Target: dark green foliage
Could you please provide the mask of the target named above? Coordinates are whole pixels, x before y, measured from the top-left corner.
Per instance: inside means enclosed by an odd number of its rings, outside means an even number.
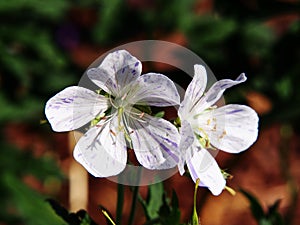
[[[279,203],[280,205],[280,200],[277,200],[273,205],[269,206],[266,212],[263,209],[258,200],[253,195],[248,192],[244,190],[240,190],[243,195],[247,198],[250,203],[250,206],[253,217],[255,218],[259,225],[283,225],[285,224],[283,218],[278,211]]]
[[[50,179],[54,178],[59,180],[63,177],[53,159],[45,157],[38,159],[28,152],[22,151],[22,152],[11,146],[1,144],[0,147],[1,151],[0,152],[1,163],[0,168],[1,172],[0,179],[0,188],[2,208],[0,215],[1,220],[9,223],[10,224],[19,224],[23,223],[31,225],[44,225],[65,224],[54,212],[48,204],[44,201],[44,197],[31,189],[20,180],[26,175],[33,175],[41,182],[45,182]]]
[[[163,183],[155,183],[157,184],[150,185],[149,188],[149,192],[148,196],[147,201],[145,201],[142,199],[140,199],[141,202],[144,208],[147,219],[153,219],[158,217],[159,210],[162,205],[162,201],[164,194]]]
[[[176,225],[180,225],[180,213],[178,199],[174,190],[172,194],[172,199],[169,199],[164,192],[163,183],[157,183],[149,186],[149,193],[146,201],[140,198],[140,201],[143,205],[147,221],[145,225],[155,224],[158,225],[170,225],[168,224]]]
[[[0,6],[0,50],[1,54],[0,63],[0,109],[0,122],[7,120],[21,120],[42,117],[42,111],[45,100],[45,96],[53,95],[53,91],[56,91],[76,81],[71,75],[70,62],[63,51],[56,43],[56,34],[60,24],[69,5],[67,1],[51,1],[51,4],[44,2],[33,0],[28,1],[16,0],[11,1],[1,1]]]
[[[51,206],[54,210],[56,214],[62,218],[67,224],[72,225],[96,225],[96,224],[90,217],[85,210],[79,210],[78,212],[74,213],[69,213],[67,209],[66,209],[53,199],[48,199],[47,201]]]

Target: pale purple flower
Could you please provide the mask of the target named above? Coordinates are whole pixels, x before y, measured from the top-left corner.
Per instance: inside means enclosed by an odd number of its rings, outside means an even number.
[[[208,187],[214,195],[219,195],[225,187],[226,182],[218,165],[214,158],[207,149],[219,149],[231,153],[238,153],[247,149],[256,141],[258,133],[258,117],[255,111],[247,106],[235,104],[231,104],[219,107],[219,108],[214,105],[219,100],[226,89],[246,81],[246,74],[242,74],[235,80],[225,79],[215,82],[208,91],[204,93],[207,83],[207,76],[205,68],[200,65],[194,65],[195,74],[186,91],[184,99],[181,104],[178,112],[181,122],[181,129],[180,127],[181,139],[180,144],[181,158],[178,166],[181,174],[184,174],[184,164],[186,163],[192,178],[195,182],[199,177],[200,181],[200,186]]]
[[[45,110],[46,115],[54,131],[70,131],[81,127],[96,118],[98,118],[96,125],[91,127],[80,139],[76,145],[73,154],[76,160],[80,163],[93,175],[97,177],[106,177],[116,175],[123,171],[126,165],[127,159],[127,146],[132,147],[140,164],[149,169],[165,169],[175,167],[178,162],[178,145],[179,135],[176,127],[164,119],[151,116],[134,106],[138,105],[163,107],[167,106],[179,105],[180,99],[176,88],[173,82],[163,74],[149,73],[141,75],[142,66],[140,61],[124,50],[120,50],[107,55],[99,67],[89,69],[87,72],[88,77],[101,89],[105,91],[106,95],[100,95],[95,92],[85,88],[76,86],[68,87],[53,97],[47,102]]]

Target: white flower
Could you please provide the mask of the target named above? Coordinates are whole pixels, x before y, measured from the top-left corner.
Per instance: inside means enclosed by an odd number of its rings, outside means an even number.
[[[200,65],[194,65],[195,74],[192,81],[187,88],[184,99],[181,104],[178,112],[181,122],[180,134],[181,132],[180,150],[182,154],[178,167],[181,174],[184,174],[184,163],[186,162],[192,178],[195,182],[198,177],[200,180],[200,186],[208,187],[214,195],[219,195],[225,187],[226,182],[215,160],[207,149],[216,148],[231,153],[238,153],[245,150],[251,146],[257,138],[258,132],[258,117],[255,111],[248,106],[233,104],[226,105],[218,108],[214,105],[220,98],[225,90],[235,85],[246,81],[246,77],[243,73],[235,80],[225,79],[218,81],[204,94],[207,83],[207,76],[205,68]]]
[[[46,104],[45,113],[54,131],[69,131],[79,128],[95,118],[99,118],[99,122],[88,130],[80,139],[76,145],[74,151],[74,157],[80,163],[92,174],[97,177],[106,177],[116,175],[123,171],[126,165],[127,159],[127,143],[131,144],[138,160],[143,166],[149,169],[164,169],[175,167],[178,162],[178,145],[179,135],[177,129],[169,122],[161,118],[152,117],[146,113],[139,110],[135,105],[156,106],[161,107],[175,105],[179,105],[180,99],[176,88],[174,84],[170,79],[163,75],[154,73],[150,73],[140,76],[142,68],[141,62],[124,50],[121,50],[108,54],[99,67],[89,69],[87,72],[88,77],[98,86],[108,94],[102,95],[98,94],[86,88],[76,86],[68,87],[50,99]]]

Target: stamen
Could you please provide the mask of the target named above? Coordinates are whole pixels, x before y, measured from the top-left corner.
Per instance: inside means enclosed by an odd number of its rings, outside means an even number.
[[[131,110],[129,110],[125,108],[124,110],[127,114],[127,116],[128,116],[132,119],[138,121],[142,123],[147,123],[147,121],[138,119],[141,118],[142,118],[145,114],[146,113],[138,113],[134,112]],[[137,116],[140,118],[133,117],[133,115]],[[143,114],[143,116],[141,117],[141,114]]]
[[[143,112],[142,112],[139,117],[140,118],[142,118],[143,117],[145,113]]]
[[[112,133],[115,137],[116,135],[116,133],[111,130],[110,129],[110,133]]]
[[[210,125],[211,121],[211,119],[208,119],[207,121],[207,125]]]
[[[211,147],[208,135],[202,128],[198,128],[198,130],[202,133],[204,137],[200,136],[200,139],[199,140],[202,145],[206,148],[210,148]]]
[[[127,97],[127,93],[125,93],[123,97],[121,99],[122,101]]]
[[[221,135],[220,135],[219,139],[225,138],[223,137],[227,134],[225,129]]]
[[[118,108],[113,102],[110,94],[109,97],[110,103],[114,108]]]
[[[236,195],[236,191],[233,189],[227,186],[226,185],[224,189],[230,193],[231,195],[235,196]]]
[[[217,125],[215,124],[212,130],[212,131],[216,131],[217,129]]]

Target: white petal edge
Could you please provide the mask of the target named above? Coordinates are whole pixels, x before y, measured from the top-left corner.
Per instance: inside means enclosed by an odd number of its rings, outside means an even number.
[[[218,81],[211,86],[210,88],[199,101],[195,103],[194,110],[196,114],[197,114],[214,105],[221,97],[225,90],[231,87],[244,82],[248,79],[247,78],[243,72],[242,74],[240,74],[236,80],[227,79],[223,79]]]
[[[200,115],[199,116],[196,123],[196,127],[200,127],[200,129],[195,129],[195,131],[198,131],[200,135],[206,135],[209,139],[211,144],[215,147],[221,150],[231,153],[238,153],[247,149],[256,141],[258,134],[258,123],[259,119],[257,113],[251,108],[247,106],[243,105],[233,104],[229,104]],[[199,132],[202,130],[204,132]],[[206,134],[202,133],[205,132]]]
[[[108,108],[109,104],[107,100],[104,96],[99,95],[92,91],[88,89],[82,87],[76,86],[72,86],[66,88],[48,100],[45,107],[45,114],[53,129],[55,131],[61,132],[74,130],[79,128],[87,123],[93,119],[99,114],[103,112]]]
[[[182,122],[181,120],[180,135],[180,142],[179,146],[180,156],[178,166],[179,171],[180,175],[183,175],[185,171],[184,168],[185,163],[188,158],[189,161],[191,154],[192,156],[191,150],[191,146],[194,142],[195,139],[193,130],[189,122],[185,120],[183,120]]]
[[[139,77],[132,87],[132,90],[128,94],[128,101],[132,104],[138,104],[156,106],[162,107],[176,105],[180,105],[180,97],[176,87],[172,80],[164,75],[155,73],[148,73]]]
[[[194,76],[191,82],[188,86],[186,90],[184,98],[180,105],[180,107],[178,111],[180,118],[184,119],[189,116],[189,114],[193,108],[201,98],[206,88],[207,82],[207,73],[205,67],[201,65],[194,65]]]
[[[108,54],[98,68],[92,68],[86,72],[88,76],[95,84],[108,93],[114,96],[122,95],[122,90],[131,83],[135,81],[141,74],[142,66],[141,62],[135,57],[125,50],[119,50]]]
[[[200,149],[200,150],[196,152],[193,156],[187,163],[188,168],[190,172],[192,178],[195,183],[198,178],[201,180],[199,186],[203,186],[208,188],[212,193],[214,195],[219,195],[223,190],[225,188],[226,182],[217,163],[213,157],[211,156],[209,152],[204,149]]]
[[[91,174],[96,177],[106,177],[118,175],[120,173],[125,169],[127,160],[127,149],[123,132],[117,132],[115,128],[117,118],[115,118],[110,122],[104,124],[104,121],[101,122],[87,131],[80,139],[76,145],[73,154],[74,158]]]

